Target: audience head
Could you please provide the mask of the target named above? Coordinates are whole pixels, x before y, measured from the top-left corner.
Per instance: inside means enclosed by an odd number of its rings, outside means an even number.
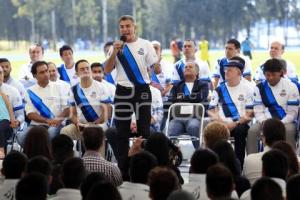
[[[172,192],[167,199],[168,200],[196,200],[194,196],[190,193],[186,191],[182,190],[178,190],[173,192]]]
[[[279,178],[285,180],[286,180],[288,171],[288,159],[286,155],[282,152],[276,149],[273,149],[263,154],[265,155],[262,156],[262,170],[263,176],[265,176],[275,178]]]
[[[206,174],[208,168],[213,165],[217,164],[219,159],[218,160],[218,155],[212,151],[208,149],[197,149],[193,154],[191,160],[190,173],[201,174]]]
[[[285,47],[284,44],[278,41],[273,41],[270,46],[270,48],[269,53],[271,58],[281,58],[282,54],[283,55]]]
[[[41,156],[37,156],[32,158],[28,161],[28,163],[26,169],[26,174],[36,173],[37,172],[41,174],[46,176],[47,178],[52,176],[52,165],[49,160],[45,157]],[[48,181],[51,182],[51,181],[52,180]]]
[[[131,181],[131,182],[136,183],[138,183],[147,184],[147,180],[150,170],[157,166],[157,160],[155,156],[149,152],[145,151],[141,151],[143,152],[138,153],[131,157],[130,162],[129,169],[129,173]]]
[[[16,200],[46,200],[47,198],[48,185],[47,180],[45,176],[39,173],[33,173],[27,175],[20,180],[17,184],[16,189]]]
[[[90,190],[93,186],[96,183],[100,181],[106,181],[106,178],[104,174],[99,172],[93,172],[88,175],[87,176],[82,183],[80,187],[80,191],[82,196],[82,199],[84,200],[86,199],[88,194]]]
[[[2,166],[1,172],[5,177],[7,179],[17,179],[21,178],[22,175],[25,170],[26,164],[27,166],[28,158],[23,153],[16,151],[11,151],[10,153],[6,155],[3,161]]]
[[[145,150],[151,153],[157,158],[158,164],[159,165],[168,165],[170,164],[169,155],[169,143],[168,139],[164,134],[160,133],[156,133],[150,135],[145,145]]]
[[[67,45],[63,45],[59,50],[59,53],[61,58],[64,62],[66,64],[73,64],[74,62],[73,55],[73,51],[71,47]]]
[[[105,136],[104,135],[103,129],[100,127],[92,126],[94,127],[87,127],[84,129],[82,134],[84,143],[86,150],[98,151],[102,145]]]
[[[105,181],[101,181],[94,184],[88,193],[86,200],[98,200],[99,198],[107,200],[122,200],[122,199],[121,195],[116,187],[110,183]]]
[[[283,200],[282,191],[281,187],[273,180],[267,177],[262,177],[255,182],[251,190],[251,199],[254,200]]]
[[[228,59],[232,59],[231,58],[238,55],[240,51],[241,46],[239,41],[235,39],[230,39],[226,42],[225,47],[225,54]]]
[[[206,146],[206,147],[211,149],[217,141],[224,140],[229,140],[230,134],[230,132],[226,125],[224,123],[218,122],[215,121],[208,124],[204,129],[204,142]]]
[[[300,198],[300,174],[296,174],[298,175],[295,175],[289,178],[287,182],[286,189],[286,199],[289,200],[299,200]]]
[[[239,163],[232,146],[230,143],[224,140],[219,140],[221,141],[216,142],[212,149],[218,156],[221,163],[230,170],[234,177],[235,176],[239,176],[241,173],[240,167],[240,163]]]
[[[293,175],[299,173],[299,165],[297,156],[294,150],[290,144],[284,141],[280,141],[275,143],[274,144],[272,147],[273,149],[277,149],[277,150],[281,151],[287,156],[289,165],[288,176],[288,177]]]
[[[39,61],[43,59],[44,51],[44,49],[41,44],[35,43],[36,44],[32,44],[29,49],[29,54],[31,62],[32,63],[37,62],[35,61]]]
[[[48,63],[49,75],[50,80],[54,82],[57,81],[57,80],[59,76],[59,75],[56,65],[52,62],[48,62],[47,65]]]
[[[93,79],[98,81],[101,82],[104,77],[104,72],[103,65],[101,63],[97,62],[93,63],[92,62],[91,67],[92,75]]]
[[[284,124],[278,119],[272,118],[265,120],[263,124],[262,130],[264,138],[264,142],[267,146],[271,147],[273,144],[274,143],[278,141],[284,141],[286,138],[286,132]],[[275,127],[277,128],[274,128]]]
[[[60,134],[53,138],[51,142],[52,144],[52,153],[55,163],[59,163],[62,164],[64,160],[65,160],[74,156],[73,146],[74,146],[72,139],[68,136],[63,134]]]
[[[83,160],[79,158],[70,158],[63,162],[62,176],[61,174],[62,181],[65,187],[66,188],[79,189],[80,185],[84,179],[86,175],[85,166],[84,168]]]
[[[229,169],[228,169],[224,166],[222,164],[218,164],[213,166],[212,166],[207,170],[206,179],[206,185],[207,195],[210,199],[227,198],[231,196],[231,194],[235,187],[233,178],[232,174]]]
[[[179,189],[180,187],[179,181],[177,176],[173,170],[169,168],[165,167],[156,167],[150,171],[148,178],[148,184],[150,188],[149,197],[153,200],[160,200],[167,199],[170,193],[174,191]]]
[[[266,79],[271,86],[275,86],[281,79],[284,75],[284,69],[283,62],[280,60],[276,58],[273,58],[266,61],[263,66],[263,72],[265,76]]]
[[[41,126],[34,126],[29,130],[27,135],[25,139],[24,149],[24,153],[28,156],[29,159],[36,156],[40,155],[44,156],[50,160],[52,159],[51,151],[50,149],[50,145],[48,137],[48,131],[45,127]]]

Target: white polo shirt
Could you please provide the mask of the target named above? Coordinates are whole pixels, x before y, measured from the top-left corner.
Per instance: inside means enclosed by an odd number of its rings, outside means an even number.
[[[100,117],[102,113],[101,110],[101,103],[106,102],[110,102],[108,101],[112,99],[109,98],[109,91],[108,93],[107,88],[103,83],[93,80],[92,79],[92,84],[90,87],[86,88],[82,88],[80,84],[81,83],[78,83],[90,105],[92,106],[93,110],[97,113],[98,117]],[[72,93],[71,91],[69,103],[73,106],[76,105],[77,115],[80,123],[86,124],[88,122],[85,117],[79,105],[76,104],[74,96],[73,89],[75,86],[72,87]]]
[[[148,75],[147,68],[148,68],[158,61],[158,58],[154,49],[151,43],[147,40],[140,38],[138,38],[135,42],[129,43],[125,43],[123,49],[127,47],[131,53],[138,67],[138,71],[140,71],[136,74],[140,74],[145,83],[148,84],[150,83],[150,79]],[[125,71],[118,58],[116,58],[116,62],[115,67],[117,72],[116,77],[116,83],[126,87],[133,87],[133,83],[130,81],[125,72]],[[109,56],[112,52],[112,47],[109,53],[109,54]]]
[[[32,92],[38,96],[54,115],[55,117],[62,113],[62,111],[68,107],[68,101],[67,94],[63,92],[61,85],[55,82],[53,82],[49,81],[49,84],[45,87],[44,88],[37,84],[34,85],[29,88]],[[29,96],[28,91],[26,94],[26,103],[25,110],[27,115],[30,113],[35,113],[41,114],[33,104]],[[31,123],[33,125],[46,125],[46,124],[38,122],[32,120]]]
[[[297,117],[298,116],[299,100],[299,94],[297,86],[288,79],[282,78],[281,78],[279,82],[274,86],[272,86],[268,83],[267,83],[269,86],[272,92],[277,103],[282,107],[286,114],[286,115],[281,121],[284,123],[290,123],[294,121]],[[254,91],[254,111],[255,117],[258,122],[262,122],[267,119],[272,118],[272,116],[269,111],[267,107],[263,104],[262,98],[258,87],[256,87]]]
[[[232,101],[234,103],[237,110],[239,114],[239,116],[243,116],[246,114],[246,110],[251,109],[253,109],[253,90],[248,84],[243,81],[241,81],[237,86],[233,87],[229,87],[227,82],[222,84],[225,85],[225,86]],[[226,117],[221,104],[222,100],[217,91],[218,90],[219,90],[221,86],[219,86],[213,92],[213,93],[209,107],[210,109],[215,108],[217,105],[219,109],[219,114],[222,119],[227,122],[231,122],[233,121],[231,117]]]

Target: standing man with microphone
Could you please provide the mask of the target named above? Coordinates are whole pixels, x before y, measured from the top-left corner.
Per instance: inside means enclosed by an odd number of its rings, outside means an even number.
[[[147,68],[149,68],[159,60],[152,45],[149,41],[137,37],[135,33],[136,29],[135,19],[131,16],[125,15],[119,19],[119,31],[121,36],[119,41],[115,41],[109,52],[109,57],[105,63],[105,73],[110,73],[115,67],[117,72],[116,79],[117,84],[114,102],[115,102],[115,122],[117,130],[117,148],[115,152],[119,167],[125,179],[127,178],[128,165],[127,163],[129,146],[130,128],[131,120],[133,112],[135,112],[137,127],[137,132],[140,133],[143,138],[147,138],[150,133],[151,111],[151,93],[149,87],[150,79],[147,72]]]

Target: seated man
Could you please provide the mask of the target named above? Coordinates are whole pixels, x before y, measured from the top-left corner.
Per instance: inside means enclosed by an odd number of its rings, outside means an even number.
[[[296,85],[287,79],[283,78],[283,63],[278,59],[274,58],[267,61],[266,62],[263,69],[266,80],[258,84],[254,92],[254,112],[257,123],[251,126],[248,133],[247,142],[247,150],[248,154],[255,153],[258,151],[258,141],[264,121],[270,118],[276,118],[280,120],[285,124],[286,132],[286,136],[287,142],[291,144],[295,149],[296,145],[296,141],[295,139],[297,130],[295,121],[298,115],[299,101],[299,93]]]
[[[29,127],[23,133],[18,135],[17,139],[21,146],[24,145],[25,139],[30,128],[34,126],[40,125],[46,127],[49,133],[49,139],[51,139],[58,135],[62,126],[62,123],[69,114],[69,109],[66,98],[66,94],[62,93],[61,85],[50,81],[49,78],[49,73],[48,64],[43,61],[36,61],[32,66],[31,70],[34,77],[38,82],[32,86],[28,88],[26,96],[26,104],[25,109],[27,116],[31,121]]]
[[[78,60],[75,65],[76,74],[80,77],[80,82],[72,87],[72,91],[70,95],[70,101],[71,107],[70,111],[72,124],[65,127],[61,130],[61,134],[65,134],[69,136],[74,140],[81,139],[81,135],[80,133],[84,127],[92,124],[101,126],[106,130],[106,123],[105,123],[110,116],[110,108],[109,104],[111,100],[108,96],[109,92],[107,91],[106,87],[103,86],[101,82],[95,81],[92,78],[91,69],[88,61],[84,60]]]
[[[208,94],[208,83],[198,80],[199,71],[199,67],[197,63],[193,62],[187,62],[185,66],[184,72],[184,76],[185,80],[183,80],[174,85],[171,91],[169,101],[172,103],[180,102],[199,103],[206,103]],[[196,118],[189,118],[185,119],[172,119],[169,123],[169,128],[167,131],[170,136],[176,136],[185,133],[192,136],[199,137],[200,120]],[[195,148],[199,148],[199,142],[193,142]]]
[[[213,121],[218,121],[226,123],[227,126],[235,140],[234,148],[238,159],[240,160],[241,164],[243,164],[245,153],[246,138],[249,127],[248,123],[251,121],[253,112],[253,91],[250,86],[241,80],[245,63],[243,59],[239,57],[232,57],[225,66],[225,78],[226,82],[221,84],[217,87],[213,93],[212,99],[210,103],[208,113]]]

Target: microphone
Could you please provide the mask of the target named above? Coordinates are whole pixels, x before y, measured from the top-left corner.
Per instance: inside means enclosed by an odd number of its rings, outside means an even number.
[[[125,43],[127,39],[128,38],[124,35],[121,35],[120,37],[120,41],[123,41]]]
[[[126,42],[127,38],[125,35],[121,35],[120,37],[120,41],[123,41],[124,42],[122,46],[122,50],[125,42]],[[119,54],[122,54],[123,53],[121,49],[119,52]]]

